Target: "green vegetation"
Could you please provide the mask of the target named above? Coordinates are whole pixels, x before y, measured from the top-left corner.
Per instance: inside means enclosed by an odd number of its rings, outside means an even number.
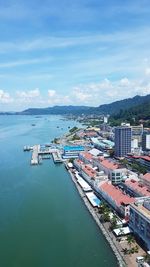
[[[74,158],[70,158],[68,161],[73,164],[74,160]]]
[[[54,140],[52,142],[56,144],[59,144],[59,138],[54,138]]]
[[[139,163],[137,162],[130,162],[126,159],[122,159],[121,158],[120,163],[126,167],[127,168],[129,168],[136,172],[138,172],[140,175],[140,173],[145,174],[147,172],[147,168]]]
[[[146,167],[141,165],[142,164],[136,163],[130,163],[130,167],[131,167],[133,171],[138,172],[140,175],[140,173],[145,174],[147,172],[147,168]]]
[[[149,127],[150,125],[150,98],[148,94],[148,100],[147,100],[143,103],[133,107],[126,109],[122,109],[116,114],[111,116],[109,120],[111,125],[115,125],[116,126],[121,124],[122,121],[127,122],[133,125],[138,125],[140,120],[144,120],[143,121],[145,127]]]
[[[68,131],[71,133],[73,133],[77,131],[78,130],[78,126],[77,128],[76,126],[72,128]]]
[[[122,250],[125,255],[130,254],[138,253],[139,249],[137,245],[133,246],[135,244],[135,240],[133,236],[132,235],[128,235],[127,238],[127,242],[129,246],[129,248],[125,248]]]
[[[101,218],[103,222],[109,222],[110,220],[110,215],[109,217],[110,209],[106,203],[104,202],[102,202],[99,207],[99,213],[102,214]]]
[[[81,140],[80,139],[80,137],[75,134],[74,134],[70,140],[71,141]]]

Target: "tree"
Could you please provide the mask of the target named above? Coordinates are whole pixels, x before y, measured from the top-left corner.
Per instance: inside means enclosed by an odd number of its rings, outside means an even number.
[[[117,219],[116,215],[113,214],[113,218],[111,220],[111,228],[114,229],[117,227]]]
[[[137,245],[136,245],[134,249],[134,252],[137,253],[138,253],[139,249]]]
[[[128,235],[127,238],[128,245],[129,245],[131,249],[131,245],[136,242],[135,241],[135,240],[133,236],[132,235]]]
[[[107,202],[102,202],[101,204],[100,202],[99,211],[101,213],[110,212],[110,209],[106,203]]]
[[[103,214],[103,218],[104,222],[109,222],[110,221],[110,217],[108,212],[106,212]]]
[[[125,255],[129,254],[128,253],[128,250],[129,249],[125,248],[122,250]]]

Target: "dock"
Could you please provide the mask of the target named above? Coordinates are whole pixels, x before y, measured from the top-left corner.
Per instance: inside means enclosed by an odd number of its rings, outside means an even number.
[[[37,145],[33,146],[31,161],[31,165],[38,165],[39,163],[39,155],[40,145]]]
[[[59,150],[56,151],[52,153],[53,159],[55,163],[62,163],[62,158],[60,154]]]
[[[23,150],[26,151],[32,151],[31,161],[31,165],[37,165],[41,163],[43,159],[50,159],[52,154],[53,159],[55,163],[61,163],[62,161],[61,153],[60,153],[59,149],[55,148],[53,148],[46,146],[42,146],[38,144],[38,145],[31,146],[27,145],[29,146],[24,146]]]

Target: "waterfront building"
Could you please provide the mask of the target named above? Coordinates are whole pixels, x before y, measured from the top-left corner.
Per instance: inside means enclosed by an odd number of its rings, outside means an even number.
[[[120,184],[118,183],[122,182],[123,177],[126,175],[126,169],[121,167],[120,165],[113,161],[109,159],[105,159],[102,157],[98,157],[98,158],[93,160],[93,164],[98,167],[99,171],[104,171],[105,174],[109,176],[108,177],[112,182],[114,184]]]
[[[75,159],[73,162],[73,166],[80,172],[84,163],[82,163],[84,162],[79,159]]]
[[[127,220],[129,219],[130,209],[129,210],[129,205],[135,201],[135,198],[131,197],[127,195],[119,188],[113,185],[109,182],[101,182],[99,185],[98,190],[100,194],[105,200],[105,201],[109,203],[109,205],[113,207],[119,214]]]
[[[63,157],[64,159],[77,158],[78,158],[80,152],[84,151],[84,147],[82,146],[64,146]]]
[[[140,199],[130,205],[130,210],[129,225],[133,231],[136,236],[143,241],[143,242],[149,251],[150,249],[150,198],[144,199],[146,198],[141,198],[143,199]]]
[[[79,159],[85,163],[86,164],[92,164],[93,162],[93,158],[92,154],[89,153],[89,152],[83,151],[85,152],[81,152],[79,155]]]
[[[142,150],[144,151],[146,151],[150,150],[150,134],[144,133],[142,136]]]
[[[94,170],[91,166],[87,165],[83,165],[80,173],[81,173],[82,176],[89,184],[94,185],[94,181],[96,180],[97,176],[97,174],[96,170]]]
[[[140,178],[141,182],[145,185],[150,189],[150,173],[146,173],[146,174],[140,176]]]
[[[74,164],[75,168],[77,166],[78,169],[77,169],[82,177],[91,185],[95,188],[98,186],[101,181],[106,181],[108,180],[108,176],[102,171],[103,172],[98,172],[96,167],[93,168],[92,165],[88,164],[88,165],[83,163],[80,159],[74,161],[75,165]],[[77,161],[79,162],[80,160],[80,163],[77,163]]]
[[[127,179],[123,185],[124,188],[127,193],[135,197],[150,197],[150,189],[145,185],[139,181],[132,179]]]
[[[131,153],[131,127],[124,126],[120,126],[115,128],[115,156],[118,158],[123,158],[129,153]]]

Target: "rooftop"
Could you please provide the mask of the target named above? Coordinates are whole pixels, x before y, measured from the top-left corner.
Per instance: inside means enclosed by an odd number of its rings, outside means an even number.
[[[64,146],[64,150],[66,151],[70,150],[68,151],[83,151],[84,149],[84,147],[82,146]]]
[[[88,152],[81,152],[80,155],[84,157],[84,158],[88,160],[92,160],[93,158],[93,156]]]
[[[108,169],[115,170],[115,169],[119,169],[120,167],[118,164],[110,160],[102,158],[101,156],[99,159],[98,157],[98,159],[102,166]]]
[[[109,195],[116,204],[117,206],[121,206],[122,204],[127,205],[132,204],[130,203],[134,203],[135,200],[136,199],[127,195],[120,189],[107,182],[105,182],[100,185],[101,190],[102,190]]]
[[[138,159],[142,159],[148,161],[150,161],[150,156],[140,156],[132,155],[134,156],[130,156],[130,158]]]
[[[144,204],[136,205],[135,203],[130,206],[132,207],[139,212],[144,216],[150,220],[150,211],[146,208],[142,205]]]
[[[82,169],[89,177],[94,178],[96,175],[96,171],[91,167],[87,165],[85,165]]]
[[[147,181],[150,182],[150,173],[146,173],[146,174],[142,176],[142,180],[143,179]]]
[[[129,180],[126,180],[125,184],[131,188],[132,189],[136,191],[134,192],[136,192],[143,196],[150,196],[150,191],[147,186],[144,185],[133,179]]]
[[[101,154],[103,154],[103,152],[95,148],[94,148],[90,150],[89,153],[96,157],[97,156]]]

